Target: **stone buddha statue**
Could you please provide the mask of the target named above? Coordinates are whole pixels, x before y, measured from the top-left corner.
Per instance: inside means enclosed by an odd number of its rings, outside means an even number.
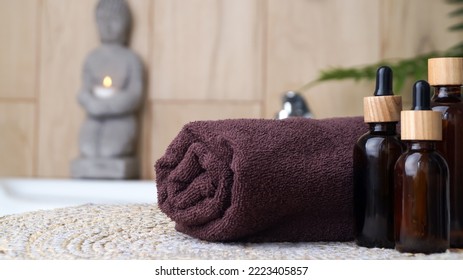
[[[78,101],[85,111],[87,115],[80,132],[79,146],[80,150],[80,157],[71,163],[71,175],[76,178],[123,179],[134,178],[138,176],[138,163],[135,156],[137,135],[137,114],[143,98],[143,64],[137,55],[126,46],[131,24],[131,17],[129,8],[125,0],[99,0],[96,9],[96,20],[102,45],[91,52],[84,62],[82,87],[78,94]]]

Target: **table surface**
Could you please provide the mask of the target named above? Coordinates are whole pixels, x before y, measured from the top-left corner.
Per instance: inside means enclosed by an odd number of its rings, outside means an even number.
[[[359,247],[351,242],[338,243],[334,242],[297,243],[212,243],[195,239],[175,231],[173,222],[160,211],[156,204],[131,204],[127,205],[86,205],[0,217],[0,259],[264,259],[268,260],[275,259],[329,259],[333,260],[342,259],[463,259],[463,250],[454,249],[441,254],[403,254],[391,249],[370,249]]]

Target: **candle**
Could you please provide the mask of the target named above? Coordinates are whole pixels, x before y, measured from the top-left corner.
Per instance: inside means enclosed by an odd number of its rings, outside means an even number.
[[[105,98],[109,98],[113,96],[115,92],[115,90],[112,86],[112,80],[110,76],[105,76],[102,82],[102,86],[95,86],[93,92],[96,97],[104,99]]]

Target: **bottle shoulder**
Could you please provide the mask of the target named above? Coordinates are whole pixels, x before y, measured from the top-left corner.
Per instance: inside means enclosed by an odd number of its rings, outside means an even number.
[[[441,112],[444,116],[447,115],[452,115],[459,116],[463,119],[463,102],[459,99],[455,101],[455,100],[452,101],[448,99],[445,99],[441,100],[436,100],[431,102],[431,107],[433,111],[437,111]]]
[[[376,144],[398,144],[402,146],[403,145],[400,139],[400,137],[397,133],[392,135],[380,134],[375,134],[368,132],[360,137],[355,145],[362,146]]]
[[[463,105],[463,101],[461,95],[443,96],[438,96],[434,95],[431,99],[431,106],[433,106],[433,104],[439,105],[440,104],[445,104],[453,106],[458,106]]]
[[[408,150],[402,154],[398,160],[398,163],[403,162],[407,166],[422,166],[433,165],[440,166],[444,168],[448,168],[447,162],[441,154],[435,150],[431,151],[424,151]]]
[[[399,135],[372,135],[368,133],[359,138],[354,148],[354,153],[359,154],[363,154],[366,156],[382,157],[381,155],[388,157],[391,156],[398,158],[405,150],[405,146],[403,142],[400,141]]]
[[[431,104],[431,107],[433,111],[440,112],[442,115],[442,119],[451,121],[452,123],[457,122],[459,126],[463,120],[463,103],[446,104],[442,103],[443,104]]]

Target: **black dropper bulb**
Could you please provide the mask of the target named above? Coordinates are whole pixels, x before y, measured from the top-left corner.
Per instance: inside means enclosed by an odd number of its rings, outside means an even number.
[[[387,66],[382,66],[377,70],[376,75],[376,86],[374,94],[376,96],[384,96],[393,95],[393,90],[392,86],[393,82],[393,73],[391,68]]]
[[[412,110],[431,110],[430,101],[430,86],[427,82],[423,80],[419,80],[414,84],[413,91],[413,103]]]

